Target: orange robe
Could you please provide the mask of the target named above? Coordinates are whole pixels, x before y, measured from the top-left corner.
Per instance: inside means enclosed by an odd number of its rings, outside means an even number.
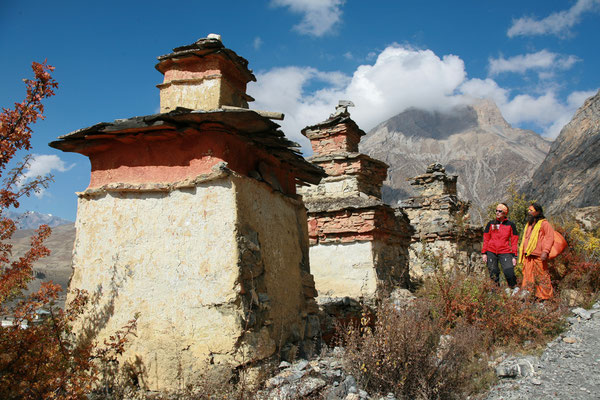
[[[548,299],[553,297],[553,290],[550,275],[548,271],[548,265],[547,260],[542,261],[540,255],[544,252],[549,254],[554,240],[554,229],[547,221],[543,221],[540,229],[537,243],[535,249],[529,257],[523,257],[523,275],[522,288],[534,292],[536,297],[540,299]],[[526,249],[528,244],[533,226],[528,224],[523,238],[524,244],[523,248]]]

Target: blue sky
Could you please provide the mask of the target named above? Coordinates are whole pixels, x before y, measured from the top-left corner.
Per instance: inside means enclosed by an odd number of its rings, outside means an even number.
[[[250,108],[284,112],[283,131],[307,150],[307,141],[299,135],[300,128],[326,119],[339,99],[351,99],[357,106],[350,111],[364,131],[411,106],[441,110],[482,97],[493,98],[510,124],[532,130],[553,139],[579,106],[599,89],[600,0],[450,1],[267,0],[218,2],[212,1],[76,1],[0,0],[0,106],[8,107],[23,98],[25,87],[21,79],[31,77],[30,62],[45,60],[56,68],[54,75],[59,84],[56,96],[46,102],[46,119],[34,125],[33,152],[36,156],[28,175],[53,173],[55,182],[41,194],[22,201],[21,211],[32,210],[74,220],[76,213],[76,191],[83,191],[89,183],[90,167],[87,157],[51,149],[46,144],[60,135],[101,122],[159,112],[159,93],[155,85],[162,82],[162,75],[154,69],[156,57],[212,33],[221,34],[224,44],[248,60],[259,81],[249,86],[249,92],[256,100]]]

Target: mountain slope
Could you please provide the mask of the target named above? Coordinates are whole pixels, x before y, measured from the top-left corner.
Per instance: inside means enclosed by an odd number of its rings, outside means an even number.
[[[550,147],[550,143],[532,131],[513,128],[506,122],[495,104],[488,100],[482,100],[471,106],[460,106],[446,113],[409,109],[380,124],[369,132],[361,143],[361,150],[373,157],[384,161],[391,166],[384,189],[384,200],[392,204],[415,194],[406,179],[423,173],[427,165],[437,161],[444,165],[449,174],[458,174],[458,190],[460,196],[472,201],[471,213],[474,222],[482,223],[485,218],[484,209],[492,202],[505,200],[507,187],[513,182],[517,187],[527,181],[542,161]]]
[[[60,285],[63,289],[58,302],[61,307],[64,303],[66,295],[66,291],[72,272],[72,268],[71,264],[72,258],[73,246],[75,238],[75,227],[73,223],[69,223],[52,228],[52,232],[50,236],[43,244],[52,252],[49,256],[39,259],[33,266],[35,279],[29,284],[26,293],[30,293],[39,289],[41,282],[50,281]],[[8,242],[13,245],[12,254],[12,260],[16,259],[24,254],[30,247],[30,238],[35,233],[33,229],[17,230]]]
[[[600,90],[597,94],[587,99],[575,114],[571,121],[566,125],[552,145],[546,158],[535,172],[529,185],[524,186],[523,190],[530,198],[537,199],[545,208],[548,213],[558,213],[575,208],[595,206],[600,206]]]

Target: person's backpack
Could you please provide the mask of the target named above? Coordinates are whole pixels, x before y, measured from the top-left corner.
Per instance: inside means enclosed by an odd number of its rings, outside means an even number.
[[[549,254],[548,258],[551,259],[555,258],[565,250],[567,246],[567,243],[565,239],[560,233],[555,230],[554,233],[554,241]]]

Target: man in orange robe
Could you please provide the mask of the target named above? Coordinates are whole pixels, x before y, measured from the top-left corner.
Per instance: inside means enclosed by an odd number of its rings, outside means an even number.
[[[528,209],[528,222],[525,228],[523,236],[523,241],[520,247],[520,259],[523,263],[523,275],[522,288],[534,293],[537,298],[541,300],[546,300],[553,297],[553,290],[550,275],[548,271],[548,258],[554,239],[554,229],[546,219],[543,214],[543,208],[538,203],[533,203]]]

